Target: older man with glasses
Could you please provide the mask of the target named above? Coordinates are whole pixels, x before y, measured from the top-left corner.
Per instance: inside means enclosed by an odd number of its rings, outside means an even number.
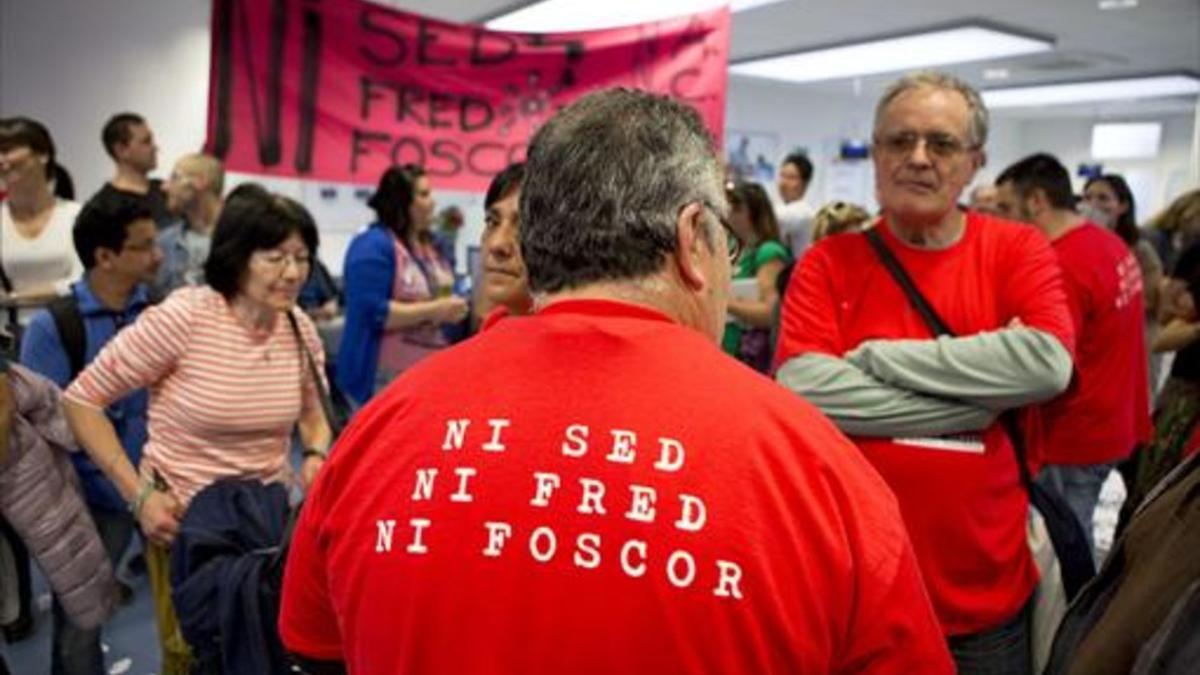
[[[1039,574],[1026,543],[1027,494],[1020,481],[1016,456],[998,416],[1004,411],[1053,398],[1069,385],[1075,339],[1057,262],[1046,238],[1033,228],[957,207],[958,199],[983,162],[989,116],[977,92],[952,76],[927,72],[904,77],[887,89],[876,110],[873,150],[877,192],[882,214],[868,233],[822,239],[799,264],[785,298],[776,379],[814,403],[853,439],[898,496],[927,584],[960,673],[1029,673],[1028,607]],[[889,251],[953,334],[937,337],[882,260]]]
[[[439,353],[404,374],[358,414],[299,519],[287,566],[280,623],[283,640],[311,672],[578,674],[759,673],[948,673],[953,668],[892,495],[849,442],[816,410],[723,354],[718,347],[731,275],[727,234],[720,222],[728,212],[717,159],[699,115],[680,103],[641,92],[614,90],[591,94],[557,113],[533,138],[520,199],[520,246],[537,306],[533,314],[498,322],[474,339]]]

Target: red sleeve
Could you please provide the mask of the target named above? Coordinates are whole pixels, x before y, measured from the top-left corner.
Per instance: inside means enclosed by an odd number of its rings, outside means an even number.
[[[841,356],[843,352],[832,285],[832,265],[828,245],[818,245],[807,252],[796,265],[791,276],[783,301],[778,342],[774,368],[778,367],[791,357],[808,352],[815,352],[837,356]]]
[[[906,541],[901,554],[894,564],[890,578],[880,578],[875,570],[867,570],[858,584],[861,593],[857,599],[854,623],[850,631],[855,640],[841,671],[878,675],[918,673],[933,675],[955,673],[955,668],[939,623],[928,596],[911,546]]]
[[[339,626],[329,593],[329,587],[326,576],[326,558],[319,534],[323,517],[321,505],[321,488],[323,476],[319,476],[295,527],[285,568],[279,623],[280,636],[284,645],[289,651],[318,660],[344,660]]]
[[[1056,337],[1075,358],[1075,330],[1064,287],[1063,277],[1057,256],[1044,236],[1032,227],[1019,227],[1008,243],[1001,269],[1007,270],[1007,275],[1002,281],[1000,289],[1006,322],[1017,318],[1026,326],[1048,332]]]
[[[1068,258],[1077,254],[1070,250],[1056,250],[1059,259],[1063,277],[1064,290],[1074,330],[1077,336],[1081,334],[1088,317],[1094,312],[1094,304],[1087,280],[1080,278],[1078,274],[1071,271],[1073,269],[1086,269],[1090,261],[1083,261],[1083,268],[1069,264]]]

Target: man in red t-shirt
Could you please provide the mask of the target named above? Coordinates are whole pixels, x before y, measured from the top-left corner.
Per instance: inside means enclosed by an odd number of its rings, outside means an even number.
[[[1029,435],[1035,461],[1042,466],[1037,480],[1064,496],[1092,542],[1092,519],[1102,485],[1115,463],[1127,457],[1136,445],[1151,438],[1146,349],[1143,329],[1143,281],[1135,256],[1118,236],[1076,214],[1069,173],[1055,157],[1037,153],[1010,166],[997,178],[998,208],[1003,216],[1035,225],[1049,238],[1058,258],[1077,339],[1075,376],[1067,393],[1037,408]]]
[[[590,94],[555,115],[533,138],[521,200],[521,246],[538,311],[496,323],[477,337],[414,366],[360,412],[335,449],[299,518],[286,570],[280,625],[283,643],[312,670],[343,667],[358,673],[666,674],[675,673],[950,673],[953,669],[892,494],[849,442],[813,408],[720,352],[719,346],[731,275],[721,174],[707,131],[693,109],[663,97],[626,89]]]
[[[997,417],[1002,411],[1050,399],[1066,388],[1072,369],[1073,331],[1053,250],[1036,229],[956,207],[958,199],[982,162],[988,115],[977,92],[956,78],[938,73],[921,73],[903,78],[889,88],[877,107],[873,157],[882,216],[873,227],[956,337],[935,338],[861,233],[822,240],[800,260],[785,296],[778,353],[777,380],[815,404],[855,441],[898,497],[929,590],[960,672],[1030,672],[1026,609],[1038,575],[1026,542],[1027,495],[1020,482],[1015,454]]]

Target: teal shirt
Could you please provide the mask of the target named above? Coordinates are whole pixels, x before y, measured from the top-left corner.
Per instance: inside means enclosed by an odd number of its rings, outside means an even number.
[[[747,248],[738,259],[737,267],[732,279],[748,279],[755,278],[760,268],[774,260],[780,260],[785,266],[790,260],[790,255],[786,248],[778,241],[769,240],[751,248]],[[742,333],[745,329],[737,323],[727,322],[722,341],[722,348],[726,353],[736,356]]]

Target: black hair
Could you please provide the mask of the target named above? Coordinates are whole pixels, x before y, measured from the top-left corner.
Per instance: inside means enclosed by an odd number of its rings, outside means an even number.
[[[793,164],[797,169],[801,178],[806,184],[810,183],[814,171],[813,164],[805,152],[794,152],[787,155],[783,160],[781,164]]]
[[[96,193],[81,209],[75,221],[72,234],[76,253],[86,269],[90,270],[96,265],[96,251],[102,247],[119,254],[125,243],[130,225],[140,220],[153,218],[149,202],[143,196],[111,190],[103,190]]]
[[[368,201],[368,206],[374,210],[378,221],[384,224],[404,242],[409,243],[413,234],[410,209],[416,197],[416,184],[418,179],[426,174],[422,166],[414,164],[408,164],[401,166],[396,165],[387,169],[381,176],[376,190]]]
[[[1140,237],[1136,219],[1136,206],[1133,194],[1124,178],[1118,174],[1105,174],[1091,178],[1085,183],[1084,191],[1094,183],[1103,182],[1111,188],[1119,201],[1125,203],[1128,207],[1124,213],[1119,216],[1113,227],[1115,232],[1128,246],[1132,247],[1136,245]]]
[[[317,228],[311,216],[301,204],[285,196],[271,193],[258,184],[248,183],[237,187],[227,196],[214,230],[210,252],[204,267],[206,283],[229,300],[237,294],[253,253],[278,246],[293,234],[300,234],[312,258],[316,257],[319,240]]]
[[[1053,156],[1046,153],[1038,153],[1029,156],[1013,164],[1004,170],[995,181],[996,185],[1012,182],[1019,196],[1026,198],[1034,188],[1040,189],[1046,197],[1053,209],[1072,210],[1076,204],[1068,170]]]
[[[48,161],[45,167],[45,177],[49,179],[53,178],[56,152],[52,137],[48,129],[40,122],[31,118],[20,116],[0,119],[0,152],[17,147],[27,147],[35,153],[46,156]]]
[[[132,138],[132,127],[139,125],[146,125],[143,117],[135,113],[129,112],[122,112],[113,116],[107,121],[102,130],[101,139],[107,154],[115,160],[116,159],[115,148],[118,144],[128,144]]]
[[[505,198],[521,187],[525,174],[525,162],[517,162],[508,165],[493,178],[486,193],[484,205],[485,210],[489,208],[495,203]]]
[[[54,162],[52,170],[55,196],[61,199],[68,200],[75,200],[75,189],[73,180],[69,172],[60,163]]]

